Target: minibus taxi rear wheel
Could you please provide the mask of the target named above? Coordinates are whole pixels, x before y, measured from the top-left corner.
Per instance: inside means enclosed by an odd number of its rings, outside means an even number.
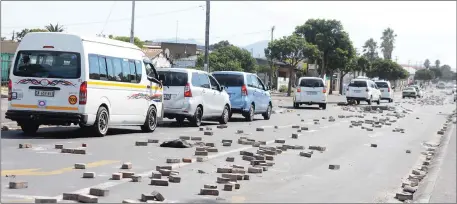
[[[22,130],[25,134],[31,135],[35,134],[38,130],[40,125],[32,122],[27,121],[29,122],[22,122],[19,124]]]
[[[152,132],[156,129],[157,125],[157,112],[155,107],[154,106],[150,106],[148,110],[147,117],[146,115],[145,123],[141,126],[141,130],[144,132]]]
[[[106,107],[100,106],[97,112],[96,119],[94,124],[92,127],[95,136],[100,137],[104,137],[106,134],[108,130],[109,116],[108,109],[107,111]]]

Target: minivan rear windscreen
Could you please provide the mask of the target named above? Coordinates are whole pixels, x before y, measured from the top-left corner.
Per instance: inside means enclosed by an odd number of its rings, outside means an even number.
[[[365,81],[353,81],[347,86],[352,87],[367,87],[367,82]]]
[[[165,86],[186,86],[186,85],[188,82],[188,74],[186,73],[181,72],[163,71],[158,71],[159,79],[160,80],[162,81],[164,87]]]
[[[322,80],[318,79],[302,79],[300,82],[300,87],[324,87],[324,84]]]
[[[81,74],[81,65],[80,54],[72,52],[48,51],[19,51],[15,60],[15,65],[13,69],[13,73],[15,76],[26,77],[49,78],[53,78],[74,79],[79,78]]]
[[[235,74],[213,74],[213,75],[219,83],[220,84],[226,87],[240,87],[244,85],[244,77],[243,75]]]
[[[378,87],[381,88],[389,88],[387,83],[385,82],[375,82]]]

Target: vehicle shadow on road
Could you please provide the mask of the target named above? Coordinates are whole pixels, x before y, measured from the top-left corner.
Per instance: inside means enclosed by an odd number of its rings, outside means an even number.
[[[292,106],[282,106],[282,108],[289,109],[305,110],[320,110],[320,108],[319,107],[307,106],[301,106],[297,108],[295,108]]]
[[[83,130],[78,127],[51,127],[49,128],[45,128],[39,129],[37,133],[33,135],[28,135],[24,133],[20,130],[2,131],[1,134],[1,139],[60,139],[66,139],[87,138],[96,137],[89,132]],[[138,130],[131,129],[117,128],[110,128],[107,132],[106,137],[124,134],[142,133],[142,131],[138,129]]]

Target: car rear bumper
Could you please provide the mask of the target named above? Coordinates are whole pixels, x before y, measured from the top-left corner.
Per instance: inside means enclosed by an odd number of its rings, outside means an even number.
[[[18,110],[8,110],[5,114],[5,118],[15,121],[19,123],[24,122],[35,122],[39,124],[48,125],[59,125],[80,124],[86,124],[88,120],[88,115],[77,113],[54,112],[42,111]]]
[[[347,96],[346,99],[349,100],[368,100],[368,98],[362,97],[351,97]]]

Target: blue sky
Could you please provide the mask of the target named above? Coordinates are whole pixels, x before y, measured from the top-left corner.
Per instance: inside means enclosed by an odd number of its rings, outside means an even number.
[[[452,68],[456,67],[456,1],[437,2],[411,1],[399,2],[395,1],[381,2],[333,2],[325,1],[321,2],[299,1],[288,2],[282,1],[272,1],[264,2],[258,1],[248,2],[240,1],[236,2],[225,1],[221,2],[211,2],[211,32],[210,43],[227,40],[241,47],[258,41],[270,39],[270,29],[273,25],[277,27],[274,34],[275,39],[293,33],[295,26],[302,24],[309,18],[339,19],[343,24],[344,28],[348,31],[355,46],[360,49],[364,42],[371,37],[379,42],[383,30],[388,27],[393,28],[398,35],[393,55],[398,57],[398,63],[415,65],[422,62],[427,58],[433,62],[439,58],[442,64],[449,64]],[[54,1],[44,2],[7,1],[1,3],[1,35],[9,37],[13,31],[19,31],[24,28],[39,28],[51,23],[63,24],[69,33],[75,33],[85,35],[94,35],[99,33],[128,36],[130,28],[131,2],[126,1],[110,2],[85,1],[77,2]],[[177,29],[179,38],[192,38],[204,43],[205,21],[205,2],[193,1],[182,2],[150,1],[136,1],[136,10],[135,34],[143,40],[152,39],[175,38]]]

